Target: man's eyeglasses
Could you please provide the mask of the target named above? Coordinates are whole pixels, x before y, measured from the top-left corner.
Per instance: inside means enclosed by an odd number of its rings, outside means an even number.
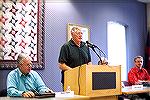
[[[23,66],[32,67],[32,63],[28,63],[30,64],[20,64]]]
[[[141,63],[144,61],[137,61],[135,62]]]
[[[83,35],[83,33],[81,32],[75,32],[75,34],[79,35]]]
[[[32,63],[26,65],[29,67],[32,67]]]

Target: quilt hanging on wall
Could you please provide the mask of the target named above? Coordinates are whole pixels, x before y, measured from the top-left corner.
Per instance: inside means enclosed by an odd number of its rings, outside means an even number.
[[[0,61],[3,62],[0,67],[4,69],[17,67],[16,66],[16,60],[19,54],[19,53],[24,52],[22,53],[27,53],[31,59],[33,63],[33,68],[38,69],[43,69],[43,44],[43,34],[44,30],[43,26],[44,18],[43,19],[44,10],[43,12],[44,7],[43,0],[1,0],[0,3]]]

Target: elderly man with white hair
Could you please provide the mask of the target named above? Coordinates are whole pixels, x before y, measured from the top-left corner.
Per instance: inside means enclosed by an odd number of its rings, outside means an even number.
[[[30,97],[35,97],[35,94],[38,93],[53,92],[52,90],[47,87],[44,83],[42,79],[36,71],[30,69],[32,69],[32,63],[28,55],[24,54],[25,53],[20,53],[17,59],[18,64],[16,65],[19,67],[15,69],[10,72],[7,77],[7,95],[9,96]]]

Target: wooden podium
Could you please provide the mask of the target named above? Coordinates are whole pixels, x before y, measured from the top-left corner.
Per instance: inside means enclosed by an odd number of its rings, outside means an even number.
[[[76,67],[71,70],[65,71],[64,82],[64,90],[66,90],[69,85],[70,87],[70,88],[76,95],[93,96],[111,96],[120,95],[121,93],[121,66],[116,66],[98,65],[84,65]]]

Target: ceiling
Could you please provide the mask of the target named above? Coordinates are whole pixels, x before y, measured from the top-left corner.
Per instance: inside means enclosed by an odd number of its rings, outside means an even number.
[[[137,1],[145,3],[150,3],[150,0],[137,0]]]
[[[66,2],[66,1],[69,1],[69,0],[45,0],[46,2]],[[136,0],[140,2],[143,2],[143,3],[149,3],[150,4],[150,0]],[[81,1],[81,0],[74,0],[74,1]],[[95,0],[95,1],[99,1],[99,0]],[[72,1],[70,0],[70,1]]]

